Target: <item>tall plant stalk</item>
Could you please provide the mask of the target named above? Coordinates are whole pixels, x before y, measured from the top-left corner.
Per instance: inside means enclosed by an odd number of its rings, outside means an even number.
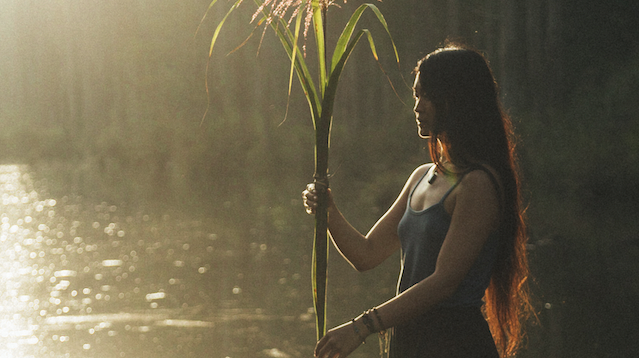
[[[317,191],[318,203],[315,214],[315,225],[312,267],[313,298],[316,317],[316,329],[318,341],[326,332],[326,302],[327,268],[329,243],[328,236],[328,217],[327,204],[329,144],[335,98],[341,73],[350,55],[362,36],[366,35],[373,56],[378,62],[378,56],[373,38],[369,30],[361,29],[355,33],[355,29],[364,11],[368,9],[373,12],[390,37],[390,33],[385,19],[377,7],[369,3],[362,4],[352,14],[336,43],[330,63],[328,61],[326,28],[327,10],[334,0],[254,0],[258,8],[252,19],[259,19],[258,24],[264,23],[272,28],[279,39],[291,62],[291,69],[289,79],[289,95],[294,71],[305,94],[314,126],[315,136],[315,162],[314,183]],[[312,22],[317,53],[318,69],[318,86],[316,87],[298,43],[303,17],[306,34]],[[226,19],[244,0],[237,0],[227,12],[216,28],[210,44],[209,56],[211,56],[214,46]],[[294,11],[287,22],[284,17],[290,6]],[[391,37],[395,58],[399,64],[399,58],[395,45]],[[217,1],[213,0],[209,6],[209,11]],[[296,23],[292,32],[288,24]]]

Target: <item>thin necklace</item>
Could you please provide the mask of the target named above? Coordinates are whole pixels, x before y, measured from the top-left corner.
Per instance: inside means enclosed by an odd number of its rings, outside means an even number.
[[[436,165],[434,169],[427,180],[428,184],[432,184],[431,185],[436,181],[437,177],[437,168]]]

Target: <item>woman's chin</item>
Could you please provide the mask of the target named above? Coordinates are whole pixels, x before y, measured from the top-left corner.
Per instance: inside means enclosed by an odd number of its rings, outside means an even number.
[[[418,134],[420,138],[427,139],[431,137],[431,133],[428,131],[424,130],[420,128],[418,131]]]

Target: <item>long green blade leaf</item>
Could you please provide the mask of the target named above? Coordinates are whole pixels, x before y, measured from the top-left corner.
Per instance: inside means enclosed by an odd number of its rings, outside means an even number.
[[[380,11],[375,5],[371,4],[369,4],[369,8],[374,12],[378,19],[378,20],[382,25],[386,31],[388,35],[391,40],[391,44],[392,44],[396,60],[399,65],[399,57],[397,49],[394,40],[393,40],[387,23],[383,15]]]
[[[301,83],[306,83],[302,85],[309,104],[313,103],[312,107],[313,115],[313,123],[316,127],[316,121],[319,120],[322,108],[321,107],[320,99],[310,72],[303,56],[298,55],[296,58],[296,69],[298,72],[298,77]],[[290,58],[291,54],[292,42],[295,37],[283,20],[280,20],[280,26],[274,28]],[[298,48],[298,54],[300,51],[298,46]]]
[[[292,33],[283,19],[277,17],[276,21],[270,22],[272,28],[282,44],[283,47],[289,57],[294,64],[298,79],[303,89],[306,98],[308,102],[311,113],[311,117],[314,127],[319,118],[321,111],[321,104],[309,70],[303,56],[294,55],[294,47],[297,54],[301,51],[297,45],[296,36]],[[262,21],[267,21],[269,14],[264,11]],[[260,0],[253,0],[260,7],[262,3]]]
[[[298,43],[301,22],[302,16],[302,12],[300,11],[297,16],[295,24],[294,36],[292,52],[291,59],[291,66],[289,76],[288,92],[288,96],[290,97],[293,77],[295,65],[296,57],[298,50],[297,42]]]
[[[363,13],[367,9],[371,9],[375,14],[382,25],[388,34],[391,40],[397,62],[399,62],[398,52],[397,51],[396,46],[390,34],[387,23],[385,19],[379,10],[375,5],[366,3],[368,4],[363,4],[357,8],[344,28],[338,40],[331,62],[331,70],[332,72],[341,58],[350,40],[355,28]]]
[[[360,18],[365,9],[367,9],[369,4],[363,4],[357,8],[344,28],[338,40],[333,54],[331,66],[331,72],[333,71],[338,62],[341,58],[349,42],[354,31],[354,29]]]
[[[218,0],[213,0],[209,5],[200,22],[195,32],[195,36],[194,34],[195,37],[199,31],[199,29],[202,24],[206,18],[209,12],[214,5]]]
[[[369,30],[365,29],[363,30],[362,30],[367,36],[369,42],[369,46],[371,50],[372,54],[376,61],[378,61],[379,60],[376,49],[373,37]]]
[[[340,76],[349,57],[359,40],[365,33],[369,34],[369,38],[371,39],[369,30],[360,30],[349,43],[339,60],[336,64],[334,69],[331,73],[322,102],[322,118],[326,118],[328,122],[324,124],[324,130],[330,130],[330,121],[332,117],[332,111]],[[375,57],[376,53],[374,53]]]
[[[243,0],[237,0],[234,4],[229,10],[220,22],[216,28],[210,44],[209,57],[211,57],[214,46],[221,30],[225,22],[228,17],[239,5],[242,1]]]
[[[316,125],[316,121],[319,119],[321,111],[321,105],[309,71],[304,61],[302,56],[296,56],[295,67],[298,78],[301,84],[310,107],[313,124]],[[287,37],[292,36],[291,34],[287,35],[285,24],[276,24],[272,23],[271,26],[275,31],[289,57],[292,58],[293,52],[292,46]]]
[[[326,74],[326,55],[324,27],[322,15],[321,7],[318,0],[312,0],[313,19],[313,23],[316,43],[317,47],[317,53],[319,69],[319,84],[321,92],[323,98],[324,90],[326,83],[327,79]]]

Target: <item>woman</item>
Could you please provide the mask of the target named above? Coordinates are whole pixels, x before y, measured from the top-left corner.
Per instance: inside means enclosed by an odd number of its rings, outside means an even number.
[[[344,257],[359,271],[372,269],[401,248],[402,268],[397,295],[392,299],[331,330],[316,345],[315,356],[344,358],[360,345],[369,334],[391,328],[390,356],[398,358],[425,357],[505,357],[513,355],[521,342],[523,314],[529,309],[526,281],[528,273],[525,245],[526,241],[510,121],[501,107],[494,77],[484,57],[475,51],[452,44],[431,53],[418,63],[414,85],[415,111],[419,137],[428,138],[432,163],[420,166],[412,174],[394,203],[365,236],[352,227],[337,208],[329,191],[329,229],[332,240]],[[312,215],[318,203],[312,183],[303,193],[305,210]]]

